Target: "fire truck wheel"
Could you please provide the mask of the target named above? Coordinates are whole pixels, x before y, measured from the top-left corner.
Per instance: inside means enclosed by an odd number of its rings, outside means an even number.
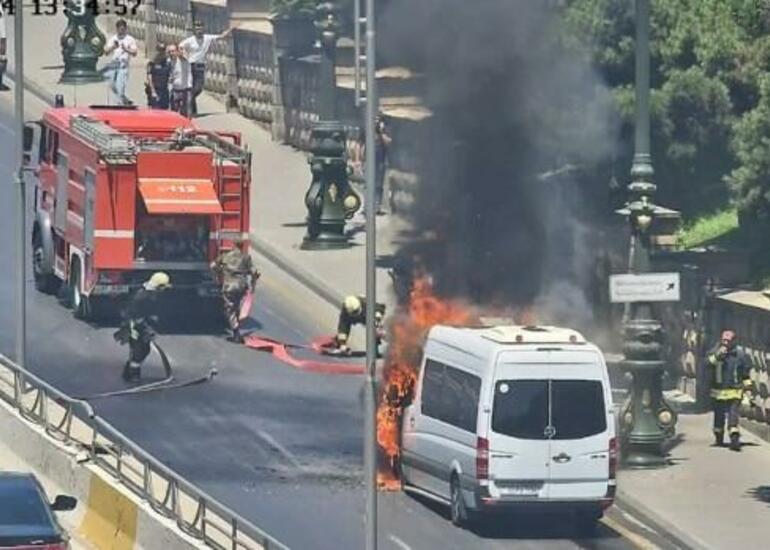
[[[44,260],[44,252],[42,242],[38,233],[36,232],[33,237],[33,274],[36,289],[42,293],[51,294],[56,294],[62,281],[52,273],[45,273],[43,264]]]
[[[70,286],[71,305],[74,317],[81,320],[91,320],[92,314],[91,301],[89,297],[82,294],[80,280],[81,277],[79,263],[76,259],[73,263],[71,271]]]

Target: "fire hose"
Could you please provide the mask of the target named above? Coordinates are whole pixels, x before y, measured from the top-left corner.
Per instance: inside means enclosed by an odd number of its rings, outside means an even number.
[[[313,359],[302,359],[294,357],[289,350],[294,349],[300,349],[312,351],[319,355],[328,353],[324,350],[331,349],[333,342],[333,337],[324,336],[315,340],[309,345],[303,344],[284,343],[273,339],[251,335],[244,337],[244,346],[254,349],[270,353],[278,360],[300,370],[328,374],[362,374],[366,371],[364,365],[342,362],[321,361]]]
[[[175,381],[172,366],[166,354],[154,340],[149,343],[159,354],[164,371],[164,379],[143,384],[130,388],[112,391],[86,396],[79,396],[75,398],[88,401],[112,397],[132,395],[147,393],[164,390],[178,389],[200,384],[212,380],[218,373],[217,368],[211,368],[207,374],[199,377],[184,381]]]

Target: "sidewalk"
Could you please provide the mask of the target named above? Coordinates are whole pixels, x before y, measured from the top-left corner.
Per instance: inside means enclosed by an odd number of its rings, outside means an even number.
[[[770,535],[770,446],[749,434],[744,434],[745,448],[741,454],[711,447],[710,419],[708,415],[683,415],[679,417],[678,434],[671,452],[672,465],[657,471],[621,471],[619,482],[619,505],[632,509],[673,534],[689,546],[720,549],[739,544],[752,548],[764,547],[762,540]],[[225,112],[222,104],[205,94],[199,104],[203,116],[196,121],[204,128],[240,131],[253,154],[252,215],[252,242],[255,249],[336,308],[347,293],[363,293],[365,286],[365,233],[357,232],[351,249],[331,251],[304,251],[299,249],[305,230],[304,194],[311,178],[305,154],[271,141],[269,133],[238,114]],[[101,83],[62,88],[57,82],[62,69],[57,37],[66,24],[63,17],[31,17],[26,19],[26,76],[39,96],[63,93],[67,105],[102,103],[107,99],[107,85]],[[378,218],[377,252],[382,263],[398,246],[400,220],[387,216]],[[144,102],[143,86],[145,59],[140,55],[133,63],[129,84],[129,96],[139,104]],[[377,269],[378,299],[392,305],[393,301],[385,267]],[[354,345],[362,345],[362,331],[354,331]],[[109,31],[109,26],[102,21],[102,30]]]
[[[620,470],[618,482],[619,501],[647,516],[693,548],[725,549],[730,548],[765,548],[770,532],[770,445],[744,430],[742,434],[743,448],[740,454],[725,448],[712,447],[711,414],[680,414],[677,427],[677,435],[671,443],[669,466],[658,470]]]

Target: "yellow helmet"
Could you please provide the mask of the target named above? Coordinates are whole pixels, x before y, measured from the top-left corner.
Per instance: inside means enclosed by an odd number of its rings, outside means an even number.
[[[145,288],[148,290],[161,290],[167,288],[171,286],[170,278],[167,273],[161,272],[155,272],[145,284]]]
[[[361,300],[355,296],[349,296],[345,298],[343,307],[349,314],[354,315],[360,313],[362,306]]]

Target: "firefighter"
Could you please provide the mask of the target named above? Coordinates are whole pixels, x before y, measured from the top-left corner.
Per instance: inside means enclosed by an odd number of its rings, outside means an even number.
[[[731,330],[726,330],[721,333],[720,342],[707,356],[707,363],[712,370],[711,374],[711,396],[713,400],[713,428],[716,446],[724,446],[724,427],[726,415],[729,433],[731,450],[740,451],[740,432],[738,426],[741,402],[745,392],[751,391],[751,381],[749,377],[749,365],[742,351],[738,350],[736,346],[736,333]]]
[[[124,321],[121,327],[114,335],[116,341],[122,344],[129,344],[129,359],[125,364],[123,372],[123,379],[129,382],[137,382],[141,376],[141,365],[151,351],[151,344],[155,337],[155,331],[153,326],[157,321],[158,308],[157,298],[160,293],[171,287],[169,276],[161,271],[153,274],[133,296],[123,314]]]
[[[336,351],[346,355],[351,353],[348,343],[352,327],[357,324],[366,324],[366,305],[364,296],[357,296],[351,295],[344,299],[339,316],[338,326],[335,341]],[[375,310],[376,345],[378,349],[384,336],[383,323],[386,308],[384,304],[377,304]]]
[[[253,289],[261,274],[253,265],[251,257],[236,246],[230,250],[222,253],[210,266],[221,282],[224,311],[228,324],[230,332],[228,340],[237,343],[243,343],[243,338],[240,332],[240,311],[242,302],[248,291]]]

